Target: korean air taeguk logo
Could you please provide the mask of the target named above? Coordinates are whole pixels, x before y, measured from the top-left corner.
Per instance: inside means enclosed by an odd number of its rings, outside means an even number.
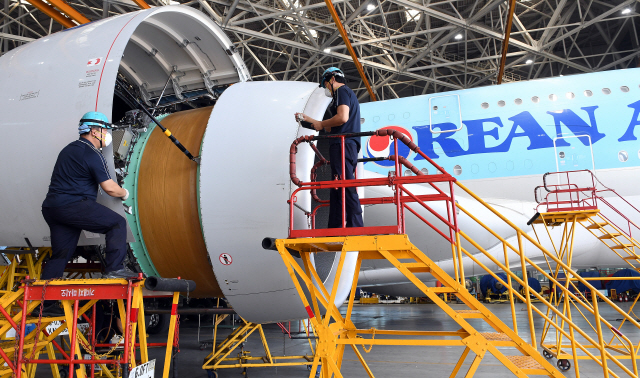
[[[395,153],[395,145],[396,141],[389,136],[371,136],[366,143],[366,150],[368,157],[374,158],[375,157],[387,157]],[[398,147],[398,155],[408,158],[411,151],[404,143],[399,142]],[[391,129],[399,131],[409,137],[412,142],[413,138],[410,132],[405,128],[398,126],[388,126],[381,129]],[[393,161],[386,160],[384,161],[378,161],[373,163],[383,167],[391,167],[395,165]]]

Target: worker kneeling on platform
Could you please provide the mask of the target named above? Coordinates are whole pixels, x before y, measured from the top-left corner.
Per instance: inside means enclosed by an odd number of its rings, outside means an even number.
[[[127,250],[126,242],[127,232],[126,220],[120,215],[108,208],[96,202],[98,185],[109,195],[127,200],[129,192],[122,188],[110,177],[105,159],[99,149],[108,146],[111,142],[110,125],[106,116],[99,112],[88,112],[81,118],[78,129],[80,138],[66,146],[59,154],[52,175],[48,193],[42,205],[42,213],[50,228],[52,251],[52,258],[45,263],[41,276],[43,280],[62,277],[67,263],[73,256],[82,230],[103,234],[106,238],[106,255],[105,278],[126,278],[138,276],[132,271],[125,268],[123,263]],[[61,310],[56,301],[47,301],[43,313],[59,314]]]
[[[345,77],[343,72],[335,67],[330,67],[323,74],[319,87],[325,87],[325,94],[333,99],[329,107],[332,117],[326,120],[318,121],[302,113],[296,113],[296,119],[300,119],[311,123],[314,129],[322,133],[330,134],[360,133],[361,129],[360,107],[355,93],[345,85]],[[348,187],[345,192],[346,227],[363,227],[362,211],[356,187]],[[360,137],[345,138],[345,179],[349,180],[354,179],[360,145]],[[330,189],[330,207],[328,228],[342,228],[342,189]],[[342,175],[341,139],[336,137],[330,143],[330,162],[332,178],[339,179]]]

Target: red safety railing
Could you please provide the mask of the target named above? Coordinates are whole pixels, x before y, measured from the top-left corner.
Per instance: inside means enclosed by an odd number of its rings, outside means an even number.
[[[543,177],[543,185],[535,188],[535,197],[539,207],[546,206],[547,212],[573,211],[590,210],[597,209],[595,179],[589,170],[582,170],[580,171],[554,172],[545,173]],[[575,175],[584,173],[589,173],[588,180],[576,180]],[[548,192],[543,198],[544,191]],[[570,180],[574,177],[574,183]]]
[[[640,219],[640,210],[614,190],[606,186],[589,170],[545,173],[544,178],[544,186],[536,187],[535,197],[538,204],[537,208],[546,207],[548,212],[599,209],[599,205],[603,204],[618,217],[617,222],[613,220],[611,214],[607,215],[601,212],[600,215],[630,238],[640,236],[640,227],[630,217]],[[550,184],[555,176],[559,179],[559,184]],[[583,184],[576,184],[576,175],[580,175],[580,180]],[[620,202],[615,207],[613,202]],[[573,178],[574,183],[570,182]]]
[[[425,154],[404,134],[396,130],[382,129],[372,132],[315,136],[302,136],[293,142],[290,149],[290,176],[293,183],[298,186],[288,201],[290,214],[289,238],[362,235],[405,234],[405,209],[412,213],[451,243],[455,244],[455,235],[458,231],[453,184],[457,180]],[[341,179],[326,181],[316,181],[318,168],[330,162],[322,155],[313,142],[319,140],[333,138],[341,138],[341,163],[342,173],[341,178],[345,177],[345,158],[344,147],[346,138],[361,137],[368,136],[390,137],[394,142],[393,154],[387,157],[358,159],[358,162],[370,162],[386,160],[394,161],[394,169],[390,171],[387,177],[373,178],[356,178],[352,180]],[[395,224],[382,226],[356,227],[346,228],[345,193],[347,187],[374,187],[377,186],[387,186],[393,188],[394,196],[360,198],[360,205],[396,204],[396,215]],[[319,208],[329,206],[329,201],[320,199],[317,195],[317,189],[340,189],[342,198],[342,228],[316,229],[315,217]],[[309,143],[319,161],[311,168],[310,182],[304,182],[296,176],[296,154],[301,143]],[[398,154],[398,143],[404,143],[409,149],[422,157],[437,170],[438,174],[426,175],[414,166],[405,158]],[[313,199],[320,204],[309,213],[297,204],[297,196],[302,191],[309,191]],[[417,203],[445,225],[449,230],[448,235],[441,231],[442,227],[435,226],[408,204]],[[311,229],[294,229],[294,211],[296,207],[304,211],[305,215],[311,219]],[[435,192],[431,194],[414,194],[408,186],[412,184],[428,184]],[[444,201],[446,205],[447,217],[446,219],[426,203],[434,201]],[[402,175],[402,167],[408,168],[414,175]],[[439,188],[438,183],[443,184],[448,190]]]

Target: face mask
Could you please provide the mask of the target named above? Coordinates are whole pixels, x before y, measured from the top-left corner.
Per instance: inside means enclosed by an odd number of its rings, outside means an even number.
[[[112,142],[112,136],[111,132],[107,132],[106,136],[105,134],[104,145],[105,147],[109,146]]]
[[[94,137],[101,141],[101,148],[109,146],[112,142],[112,137],[111,133],[107,131],[105,136],[101,131],[101,135],[104,135],[104,139],[99,137]]]
[[[333,96],[333,85],[329,80],[328,83],[331,88],[332,89],[327,88],[327,86],[325,86],[325,93],[324,91],[326,97],[332,98]]]

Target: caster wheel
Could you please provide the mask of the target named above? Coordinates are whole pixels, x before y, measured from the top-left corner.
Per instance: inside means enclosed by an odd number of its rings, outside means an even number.
[[[562,359],[557,361],[557,367],[562,371],[567,371],[571,369],[571,363],[566,359]]]
[[[68,366],[64,366],[66,367],[59,367],[59,370],[60,378],[67,378],[69,374],[69,371]]]
[[[545,350],[544,349],[542,353],[543,355],[546,359],[552,359],[553,357],[553,355],[547,351]]]
[[[207,372],[208,378],[218,378],[218,373],[216,371],[212,370],[207,370]]]

